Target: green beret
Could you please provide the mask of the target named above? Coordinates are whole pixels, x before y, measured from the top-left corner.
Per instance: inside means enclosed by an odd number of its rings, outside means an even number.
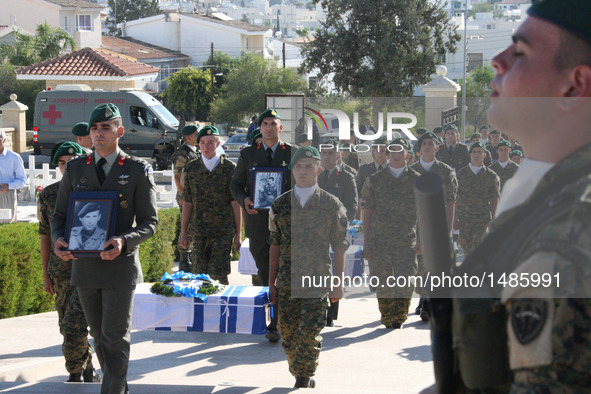
[[[488,131],[489,129],[490,131],[490,126],[488,125],[484,125],[480,127],[479,130],[479,131],[485,129]]]
[[[510,157],[517,156],[519,156],[523,158],[524,156],[522,151],[520,150],[514,150],[510,153]]]
[[[90,202],[86,204],[78,211],[77,216],[80,218],[84,217],[87,214],[92,212],[99,211],[100,213],[100,207],[98,203],[94,202]]]
[[[428,129],[421,127],[416,130],[416,134],[420,136],[421,136],[428,131],[426,130]],[[436,129],[440,128],[439,129],[441,132],[441,127],[436,127],[435,129]],[[435,130],[433,131],[436,132]]]
[[[255,128],[252,132],[251,135],[251,139],[248,143],[252,145],[255,142],[257,138],[262,138],[262,134],[259,128]]]
[[[102,104],[94,108],[90,116],[89,122],[89,127],[93,125],[94,123],[98,122],[102,122],[110,120],[121,117],[119,109],[116,105],[109,103],[105,104]]]
[[[471,153],[472,152],[474,148],[481,148],[486,152],[487,150],[485,146],[481,141],[477,141],[472,144],[469,149],[469,153]]]
[[[378,147],[374,145],[384,145],[388,143],[387,138],[385,136],[381,136],[373,141],[374,148],[376,148]]]
[[[198,131],[198,129],[197,125],[191,124],[192,125],[187,125],[182,128],[181,133],[182,135],[186,135],[187,136],[192,134]]]
[[[471,140],[473,138],[479,138],[479,139],[481,138],[481,134],[479,133],[473,133],[471,137],[470,136]]]
[[[591,26],[589,23],[589,17],[591,14],[591,3],[587,0],[534,0],[532,6],[526,11],[530,15],[542,19],[555,25],[577,36],[590,43],[591,43]]]
[[[501,134],[501,131],[497,129],[495,129],[489,132],[491,133],[489,134],[493,135],[497,134]]]
[[[409,142],[404,138],[400,137],[394,139],[388,143],[388,146],[395,144],[401,145],[405,148],[408,153],[411,149]]]
[[[291,170],[294,165],[301,159],[306,158],[312,158],[320,161],[320,153],[315,147],[311,146],[305,146],[299,148],[294,154],[288,167]]]
[[[496,148],[498,149],[501,146],[506,146],[510,148],[512,148],[510,141],[506,140],[502,140],[497,144]]]
[[[442,126],[438,126],[433,129],[433,133],[435,133],[436,134],[441,132],[445,130],[444,129]]]
[[[423,141],[427,139],[431,139],[435,141],[436,145],[440,144],[440,140],[438,136],[435,133],[431,132],[426,132],[418,139],[417,146],[419,150]]]
[[[269,117],[276,118],[280,119],[281,118],[278,112],[275,110],[271,108],[269,108],[262,113],[261,113],[258,119],[257,125],[260,127],[261,124],[263,119]]]
[[[329,144],[333,146],[333,147],[342,148],[342,146],[339,140],[335,138],[329,138],[322,140],[321,144]]]
[[[198,144],[201,138],[202,137],[208,135],[215,135],[219,136],[220,134],[217,128],[213,126],[207,125],[200,129],[200,130],[197,136],[197,142]]]
[[[72,129],[72,133],[73,135],[81,137],[89,135],[89,124],[86,122],[78,122]]]
[[[296,144],[300,144],[304,142],[308,141],[308,137],[306,133],[301,133],[296,139]]]
[[[452,129],[456,131],[458,131],[458,127],[455,124],[451,123],[446,125],[443,127],[443,130],[444,132],[450,129]]]
[[[80,155],[84,154],[84,153],[80,145],[74,142],[68,141],[60,145],[53,156],[52,165],[57,166],[57,163],[60,157],[66,155],[71,156]]]

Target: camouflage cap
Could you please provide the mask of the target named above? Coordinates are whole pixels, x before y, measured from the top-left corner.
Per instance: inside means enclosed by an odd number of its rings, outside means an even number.
[[[506,146],[510,148],[512,148],[510,141],[506,140],[501,140],[497,145],[496,147],[497,149],[502,146]]]
[[[458,131],[458,127],[455,124],[451,123],[446,125],[443,127],[443,130],[444,132],[450,129],[452,129],[456,131]]]
[[[288,167],[291,170],[294,165],[300,160],[304,158],[312,158],[320,161],[320,153],[315,147],[311,146],[305,146],[299,148],[294,154],[290,163]]]
[[[94,123],[98,122],[102,122],[110,120],[121,117],[119,109],[116,105],[109,103],[105,104],[102,104],[94,108],[90,116],[89,122],[89,127],[93,125]]]
[[[56,151],[53,157],[52,161],[52,165],[57,166],[57,163],[60,157],[66,155],[71,156],[75,156],[84,154],[84,153],[80,145],[74,142],[68,141],[60,145]]]
[[[472,144],[471,145],[469,149],[469,153],[472,153],[473,149],[478,148],[482,148],[485,152],[487,151],[485,146],[481,141],[477,141]]]
[[[590,43],[591,43],[591,24],[589,24],[589,17],[591,14],[591,3],[587,0],[533,0],[533,5],[526,11],[530,15],[542,19],[555,25],[577,36]]]
[[[89,135],[89,124],[86,122],[80,122],[73,126],[72,130],[72,134],[76,136],[83,137]]]
[[[220,134],[217,128],[213,126],[207,125],[200,129],[200,130],[197,136],[197,142],[198,144],[200,140],[203,136],[210,135],[215,135],[219,136]]]
[[[303,134],[298,135],[296,139],[296,144],[300,144],[309,140],[307,134],[305,133],[301,133]]]
[[[257,138],[262,138],[262,134],[259,128],[257,128],[253,130],[251,136],[251,140],[248,142],[252,145],[255,142]]]
[[[426,132],[419,138],[417,144],[417,148],[420,149],[422,142],[428,139],[431,139],[435,141],[436,145],[440,144],[441,142],[439,138],[435,133],[431,132]]]
[[[89,202],[80,209],[77,214],[77,215],[80,219],[89,213],[97,211],[100,211],[100,207],[98,203],[94,202]]]
[[[258,118],[258,120],[257,124],[260,128],[263,119],[269,117],[281,119],[280,115],[279,114],[275,109],[269,108],[262,112]]]
[[[523,158],[524,156],[522,151],[520,150],[514,150],[510,153],[510,157],[517,156],[519,156]]]
[[[186,125],[182,128],[181,133],[183,135],[190,135],[198,131],[198,129],[197,125],[192,124],[190,125]]]
[[[394,139],[388,143],[388,146],[396,144],[398,145],[402,145],[405,148],[407,152],[411,150],[411,148],[409,142],[405,138],[399,137]]]

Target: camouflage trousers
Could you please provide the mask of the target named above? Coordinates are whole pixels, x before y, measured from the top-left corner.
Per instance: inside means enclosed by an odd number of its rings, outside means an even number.
[[[193,273],[198,274],[208,274],[211,278],[219,281],[223,284],[228,284],[228,276],[231,272],[231,264],[230,255],[234,238],[233,233],[232,235],[210,236],[196,236],[192,237],[193,261]]]
[[[92,360],[92,348],[88,340],[88,326],[79,298],[77,288],[70,285],[70,278],[51,277],[55,293],[55,307],[58,313],[58,322],[61,333],[63,337],[62,352],[66,360],[65,366],[68,373],[75,373],[82,372]]]
[[[412,247],[408,246],[404,247],[372,248],[371,252],[370,267],[371,274],[379,279],[379,284],[376,289],[376,294],[378,299],[378,303],[382,324],[388,326],[394,323],[403,324],[407,318],[414,286],[414,280],[409,280],[409,277],[417,275],[417,266],[416,255]]]
[[[460,222],[460,232],[458,242],[462,248],[465,256],[471,253],[475,248],[481,241],[486,231],[486,228],[488,221],[482,221],[466,220]]]
[[[308,377],[314,376],[318,363],[322,339],[320,332],[325,327],[328,304],[328,298],[291,298],[290,289],[278,291],[278,329],[282,336],[282,346],[287,357],[290,372],[293,376]]]

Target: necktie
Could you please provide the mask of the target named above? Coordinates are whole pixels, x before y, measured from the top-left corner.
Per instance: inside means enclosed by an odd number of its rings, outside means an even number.
[[[267,148],[266,151],[266,155],[268,162],[269,166],[271,164],[273,157],[273,152],[272,148]]]
[[[103,166],[106,162],[106,159],[104,158],[100,158],[96,165],[96,171],[98,179],[101,185],[102,185],[105,179],[105,173],[103,167]]]
[[[329,177],[330,172],[329,170],[325,170],[323,176],[324,177],[323,180],[323,184],[326,185],[327,185]]]
[[[452,156],[453,152],[453,146],[450,145],[449,148],[449,153],[450,157]]]

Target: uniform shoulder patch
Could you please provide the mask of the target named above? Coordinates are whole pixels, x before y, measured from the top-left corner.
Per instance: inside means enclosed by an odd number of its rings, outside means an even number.
[[[520,344],[525,345],[530,343],[536,339],[540,334],[544,326],[547,319],[548,309],[547,301],[543,299],[530,299],[525,298],[521,299],[515,299],[511,300],[511,325],[516,337]]]

